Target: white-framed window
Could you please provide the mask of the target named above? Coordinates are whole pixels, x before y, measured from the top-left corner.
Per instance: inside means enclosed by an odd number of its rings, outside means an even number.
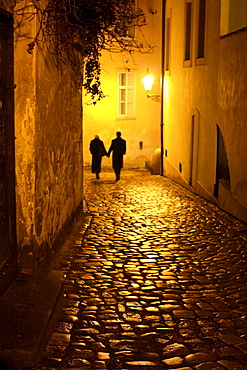
[[[135,100],[135,73],[133,72],[119,72],[118,75],[118,116],[127,117],[129,117],[134,116]]]
[[[135,38],[135,25],[133,19],[132,22],[129,18],[129,13],[127,19],[123,16],[121,21],[119,33],[122,38],[133,39]],[[135,1],[134,0],[130,6],[133,11],[137,8],[137,5]]]
[[[128,28],[123,29],[121,33],[121,37],[125,38],[129,38],[134,39],[135,37],[135,29],[134,25],[130,25],[132,26],[128,26],[130,27]]]

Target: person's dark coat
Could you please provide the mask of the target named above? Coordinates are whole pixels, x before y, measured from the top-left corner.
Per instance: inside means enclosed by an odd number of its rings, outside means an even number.
[[[89,149],[92,155],[92,164],[91,169],[92,173],[100,173],[101,171],[101,165],[102,157],[107,154],[103,143],[99,138],[95,138],[90,142],[90,146]]]
[[[126,141],[120,137],[115,138],[117,139],[113,139],[110,147],[108,153],[109,156],[112,150],[113,153],[112,160],[112,167],[115,168],[122,168],[123,166],[123,156],[126,152]]]

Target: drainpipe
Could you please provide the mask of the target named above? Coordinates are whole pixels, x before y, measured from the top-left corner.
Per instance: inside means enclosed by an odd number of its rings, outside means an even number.
[[[165,30],[166,10],[166,0],[162,0],[162,25],[161,54],[161,108],[160,129],[160,140],[161,140],[160,144],[161,148],[160,175],[164,177],[164,86],[165,66]]]

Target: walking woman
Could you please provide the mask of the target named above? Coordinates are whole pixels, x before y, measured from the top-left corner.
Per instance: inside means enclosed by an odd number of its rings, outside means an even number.
[[[99,174],[101,171],[101,165],[102,157],[107,154],[107,153],[105,149],[103,141],[102,142],[99,138],[99,135],[96,134],[94,139],[90,142],[90,146],[89,148],[90,152],[92,155],[92,161],[91,172],[96,174],[96,179],[100,180]]]

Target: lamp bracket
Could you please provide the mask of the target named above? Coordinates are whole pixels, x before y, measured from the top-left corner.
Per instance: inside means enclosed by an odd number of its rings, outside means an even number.
[[[161,96],[157,94],[151,94],[147,93],[147,97],[152,99],[153,101],[157,102],[161,102]]]

